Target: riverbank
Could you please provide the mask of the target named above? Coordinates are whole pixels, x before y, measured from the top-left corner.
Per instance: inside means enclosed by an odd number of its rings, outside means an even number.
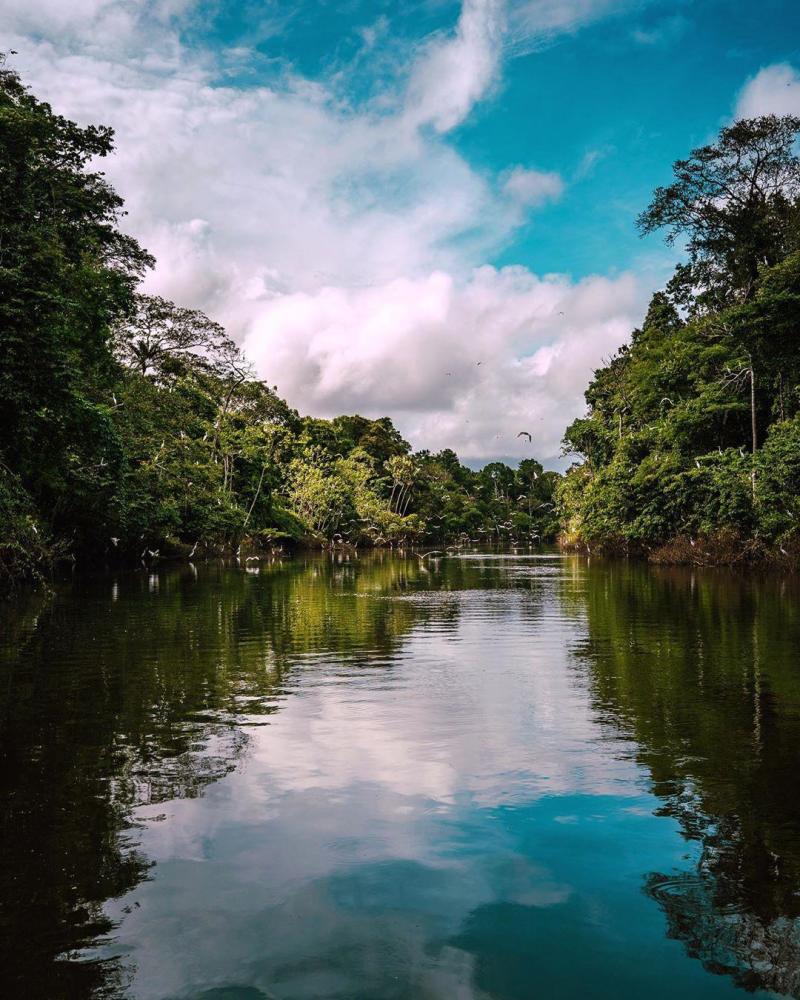
[[[650,546],[639,543],[631,543],[623,538],[590,539],[561,535],[557,541],[561,551],[629,558],[638,558],[656,565],[676,565],[717,567],[756,566],[775,568],[792,572],[800,571],[800,538],[784,544],[770,544],[761,539],[749,538],[732,529],[696,536],[678,535],[665,542]]]

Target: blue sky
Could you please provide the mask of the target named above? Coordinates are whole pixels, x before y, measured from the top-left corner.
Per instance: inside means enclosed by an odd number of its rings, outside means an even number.
[[[593,369],[625,340],[676,259],[657,237],[639,240],[633,222],[657,184],[668,181],[671,163],[738,115],[800,110],[800,4],[786,0],[698,0],[461,0],[284,2],[211,0],[0,0],[1,46],[17,50],[16,65],[38,93],[78,121],[104,121],[117,129],[118,152],[106,169],[130,210],[124,223],[158,258],[145,287],[206,311],[227,325],[262,375],[302,411],[328,417],[338,412],[388,413],[417,447],[453,446],[472,463],[533,454],[557,466],[563,429],[583,409],[582,392]],[[533,431],[533,445],[516,436],[520,428]]]
[[[521,263],[538,272],[565,271],[577,277],[636,266],[649,251],[658,255],[661,245],[657,236],[642,242],[632,223],[656,185],[668,179],[670,164],[694,146],[705,143],[729,120],[736,93],[766,64],[800,62],[800,3],[778,0],[755,3],[744,0],[674,1],[609,5],[609,15],[575,31],[527,46],[508,43],[502,80],[451,137],[452,144],[476,167],[495,174],[508,164],[529,163],[572,179],[569,197],[548,206],[490,260],[500,265]],[[461,4],[450,2],[387,3],[382,0],[280,4],[251,1],[214,3],[189,34],[195,44],[211,47],[248,46],[258,53],[238,82],[246,88],[258,77],[267,82],[289,65],[313,80],[344,74],[343,96],[356,104],[369,100],[387,71],[387,50],[420,41],[436,32],[448,32],[457,21]],[[366,57],[363,52],[364,33],[375,30],[385,41]]]

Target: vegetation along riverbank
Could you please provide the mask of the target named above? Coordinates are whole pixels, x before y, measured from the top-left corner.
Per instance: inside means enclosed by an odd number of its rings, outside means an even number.
[[[139,291],[152,256],[119,227],[124,205],[96,165],[114,151],[111,128],[79,127],[39,101],[5,63],[0,68],[0,590],[24,579],[39,579],[61,558],[88,564],[241,552],[301,543],[336,545],[440,543],[461,539],[536,543],[559,536],[565,546],[642,554],[659,561],[723,563],[772,559],[791,567],[800,559],[800,167],[796,144],[800,119],[769,116],[736,123],[674,167],[674,183],[659,190],[638,221],[643,232],[663,229],[685,256],[666,288],[654,296],[641,327],[595,375],[586,393],[589,412],[566,429],[565,452],[577,460],[564,477],[529,458],[514,468],[498,461],[472,471],[450,450],[414,453],[389,419],[346,415],[327,420],[301,416],[259,378],[222,327],[200,312]]]
[[[654,294],[641,327],[595,375],[586,393],[589,413],[566,429],[565,445],[586,460],[571,469],[558,490],[565,541],[571,545],[643,552],[656,561],[725,563],[766,560],[793,565],[800,555],[800,164],[797,154],[798,118],[768,116],[739,122],[722,130],[716,144],[702,147],[674,165],[674,182],[658,190],[638,221],[641,231],[666,230],[668,242],[683,246],[686,256],[663,291]]]

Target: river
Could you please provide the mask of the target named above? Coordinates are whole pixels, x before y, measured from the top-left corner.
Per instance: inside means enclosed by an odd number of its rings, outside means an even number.
[[[53,595],[22,597],[0,614],[0,750],[2,757],[0,892],[3,995],[28,999],[123,997],[139,1000],[498,1000],[614,998],[800,997],[800,589],[796,580],[661,568],[527,550],[516,552],[462,551],[438,560],[386,552],[160,568],[60,582]]]

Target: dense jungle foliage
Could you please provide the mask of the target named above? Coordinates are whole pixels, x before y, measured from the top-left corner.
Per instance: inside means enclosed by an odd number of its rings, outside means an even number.
[[[653,297],[640,330],[597,372],[586,393],[589,413],[566,430],[565,449],[582,457],[559,486],[559,506],[567,542],[579,546],[644,551],[661,561],[734,562],[770,556],[792,564],[800,557],[800,159],[797,154],[799,118],[767,116],[738,122],[722,130],[716,143],[696,150],[674,165],[674,183],[659,189],[638,222],[643,233],[666,228],[668,243],[679,243],[687,257],[665,289]]]
[[[57,560],[151,560],[168,554],[238,553],[243,543],[264,549],[295,541],[322,545],[442,543],[466,539],[537,542],[560,534],[566,545],[644,552],[663,561],[732,562],[771,555],[791,563],[800,557],[800,164],[796,149],[800,118],[768,116],[736,123],[674,165],[674,182],[658,190],[638,221],[643,234],[663,229],[685,256],[665,290],[655,293],[641,327],[598,372],[587,390],[588,413],[566,429],[565,450],[580,459],[563,478],[532,459],[471,470],[451,451],[413,453],[389,419],[302,417],[257,377],[223,328],[199,311],[139,292],[142,276],[155,261],[119,227],[124,205],[95,165],[114,150],[111,128],[77,126],[40,101],[0,62],[0,591],[19,579],[37,578]]]
[[[113,132],[105,127],[82,128],[52,112],[3,62],[0,66],[0,591],[19,579],[39,577],[56,559],[149,561],[168,554],[238,553],[243,542],[260,547],[282,545],[284,539],[329,544],[394,544],[426,539],[437,543],[464,537],[503,539],[553,537],[557,530],[552,497],[558,476],[529,459],[516,470],[497,462],[476,473],[462,465],[453,451],[414,454],[387,417],[373,421],[356,415],[326,420],[301,417],[255,374],[223,329],[204,314],[137,291],[143,274],[154,262],[148,253],[118,228],[124,207],[95,165],[113,150]]]

